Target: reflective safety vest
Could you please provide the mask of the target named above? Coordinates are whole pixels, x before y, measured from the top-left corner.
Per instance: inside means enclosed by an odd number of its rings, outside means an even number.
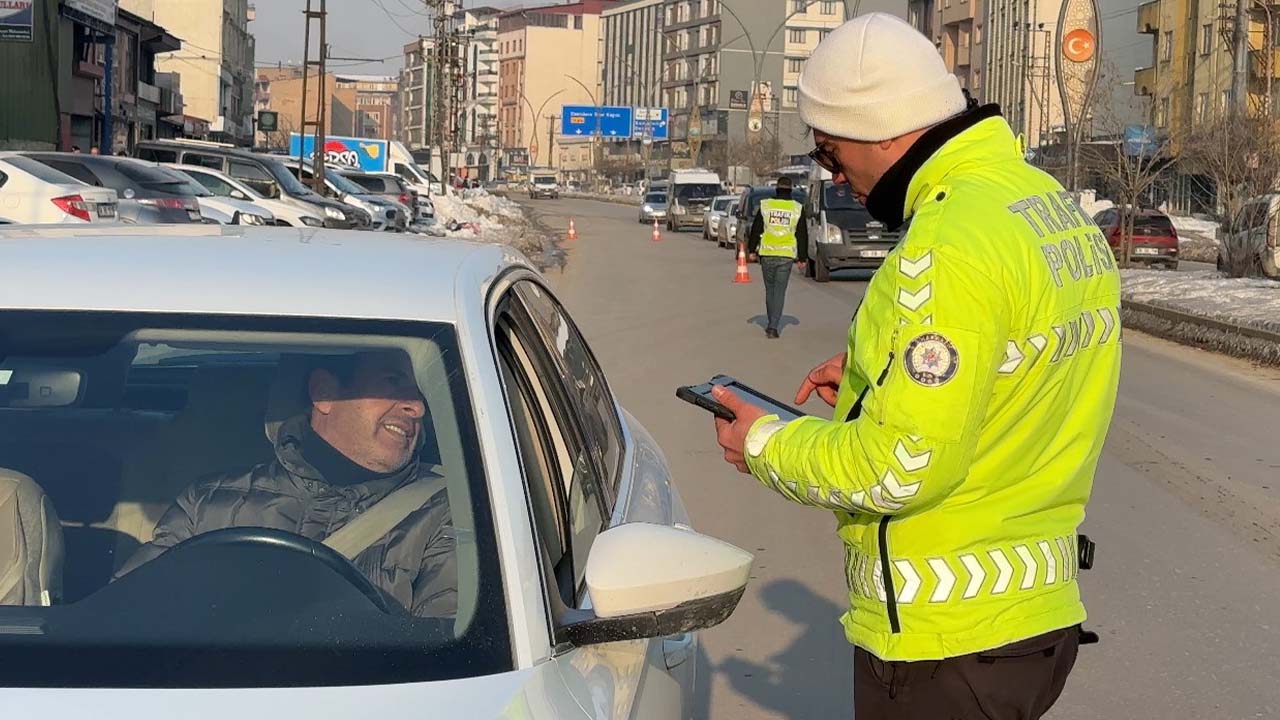
[[[760,244],[759,255],[766,257],[787,257],[793,259],[797,258],[797,228],[802,215],[802,206],[799,202],[789,199],[772,198],[761,201],[760,210],[763,221],[764,229]]]
[[[1054,179],[1024,162],[1007,122],[997,116],[979,122],[946,142],[912,177],[904,204],[911,228],[871,281],[850,332],[846,365],[832,421],[810,416],[786,423],[771,415],[753,425],[746,442],[747,463],[758,480],[794,502],[835,511],[845,553],[851,610],[841,618],[849,641],[886,660],[932,660],[984,651],[1082,622],[1086,617],[1076,580],[1079,567],[1076,538],[1116,399],[1120,367],[1119,278],[1112,250],[1098,228]]]

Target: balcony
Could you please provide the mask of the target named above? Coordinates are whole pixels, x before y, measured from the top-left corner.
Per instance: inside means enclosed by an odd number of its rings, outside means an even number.
[[[943,26],[952,25],[976,19],[975,12],[976,1],[972,0],[950,0],[949,4],[945,2],[941,12],[941,22]]]
[[[139,81],[138,85],[137,94],[139,99],[155,104],[160,104],[160,88],[144,82]]]
[[[1134,94],[1140,96],[1154,96],[1156,87],[1156,67],[1148,67],[1135,70],[1134,77]]]
[[[1137,32],[1147,34],[1155,34],[1159,32],[1160,24],[1160,4],[1159,0],[1154,0],[1139,6],[1137,18]]]

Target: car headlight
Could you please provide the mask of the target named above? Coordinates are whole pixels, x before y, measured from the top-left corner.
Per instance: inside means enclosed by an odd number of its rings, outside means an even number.
[[[264,226],[268,224],[267,219],[263,216],[250,213],[241,212],[239,215],[239,223],[242,225],[249,225]]]
[[[685,214],[685,209],[680,206],[672,206],[669,210],[672,214],[681,215]]]
[[[323,221],[317,218],[306,216],[300,217],[300,222],[304,225],[310,227],[323,227]]]
[[[843,242],[843,232],[838,226],[830,225],[826,225],[822,242],[829,244],[837,244]]]
[[[338,221],[347,221],[347,215],[341,210],[333,207],[325,206],[324,210],[326,218]]]
[[[642,210],[646,213],[651,213],[654,211],[653,210],[652,206],[648,205],[644,205]]]

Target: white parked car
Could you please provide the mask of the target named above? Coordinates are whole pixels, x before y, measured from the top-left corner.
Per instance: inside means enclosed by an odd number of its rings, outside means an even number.
[[[691,718],[699,631],[728,618],[746,589],[751,555],[692,530],[660,449],[642,426],[619,406],[581,333],[525,258],[503,246],[309,229],[190,225],[106,229],[4,227],[0,286],[0,483],[0,540],[15,551],[1,558],[0,615],[0,704],[8,718],[124,717],[141,720],[226,720],[357,716],[617,720]],[[356,450],[409,465],[356,465],[320,433],[355,430]],[[325,466],[347,481],[325,483]]]
[[[702,235],[704,240],[717,240],[719,225],[730,205],[737,200],[737,195],[723,195],[714,197],[704,217],[704,222]]]
[[[312,208],[299,203],[286,201],[279,199],[266,198],[247,185],[232,177],[214,169],[192,165],[164,164],[168,167],[180,170],[193,179],[215,196],[222,198],[252,202],[268,211],[279,225],[321,227],[324,223],[323,219],[308,211]],[[205,204],[205,199],[201,198],[201,204]]]
[[[1270,193],[1250,200],[1240,211],[1235,219],[1233,232],[1223,232],[1217,263],[1219,270],[1238,263],[1248,265],[1256,263],[1262,274],[1269,278],[1280,279],[1280,244],[1276,241],[1280,230],[1276,219],[1280,212],[1280,193]]]
[[[716,240],[718,246],[735,249],[737,241],[737,227],[740,220],[737,214],[739,201],[736,197],[727,207],[722,218],[718,224]]]
[[[157,164],[159,168],[184,180],[199,200],[200,211],[203,218],[222,224],[249,225],[263,226],[276,224],[274,214],[250,200],[230,197],[218,197],[191,176],[179,169],[172,166],[165,166]]]
[[[91,186],[42,163],[15,153],[0,153],[0,213],[9,223],[28,224],[85,223],[101,224],[118,222],[118,195],[114,189]]]

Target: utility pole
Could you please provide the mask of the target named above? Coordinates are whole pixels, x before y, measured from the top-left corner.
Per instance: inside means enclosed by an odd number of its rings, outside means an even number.
[[[554,134],[556,121],[559,121],[559,116],[555,116],[554,113],[543,117],[547,121],[548,133],[547,167],[555,168],[553,151],[554,147]]]
[[[318,10],[313,9],[316,0],[308,0],[305,12],[303,78],[302,76],[299,158],[299,168],[305,167],[304,141],[309,127],[314,129],[312,152],[313,170],[311,180],[312,187],[318,193],[324,193],[324,158],[326,107],[326,60],[328,53],[326,38],[327,15],[326,0],[318,0]],[[307,120],[307,105],[309,68],[317,67],[318,77],[317,109],[315,120]],[[313,22],[317,23],[319,44],[318,59],[312,60],[310,39]]]
[[[446,153],[446,141],[450,124],[450,107],[451,91],[448,87],[448,69],[451,62],[451,41],[448,24],[452,14],[453,4],[451,0],[424,0],[426,7],[433,15],[432,19],[431,86],[430,136],[433,171],[437,171],[442,184],[447,184],[449,177],[449,165]]]
[[[1246,114],[1248,107],[1248,83],[1250,51],[1248,37],[1248,4],[1252,0],[1236,0],[1232,39],[1234,66],[1232,81],[1232,114],[1237,116]],[[1272,52],[1267,47],[1266,52]]]

